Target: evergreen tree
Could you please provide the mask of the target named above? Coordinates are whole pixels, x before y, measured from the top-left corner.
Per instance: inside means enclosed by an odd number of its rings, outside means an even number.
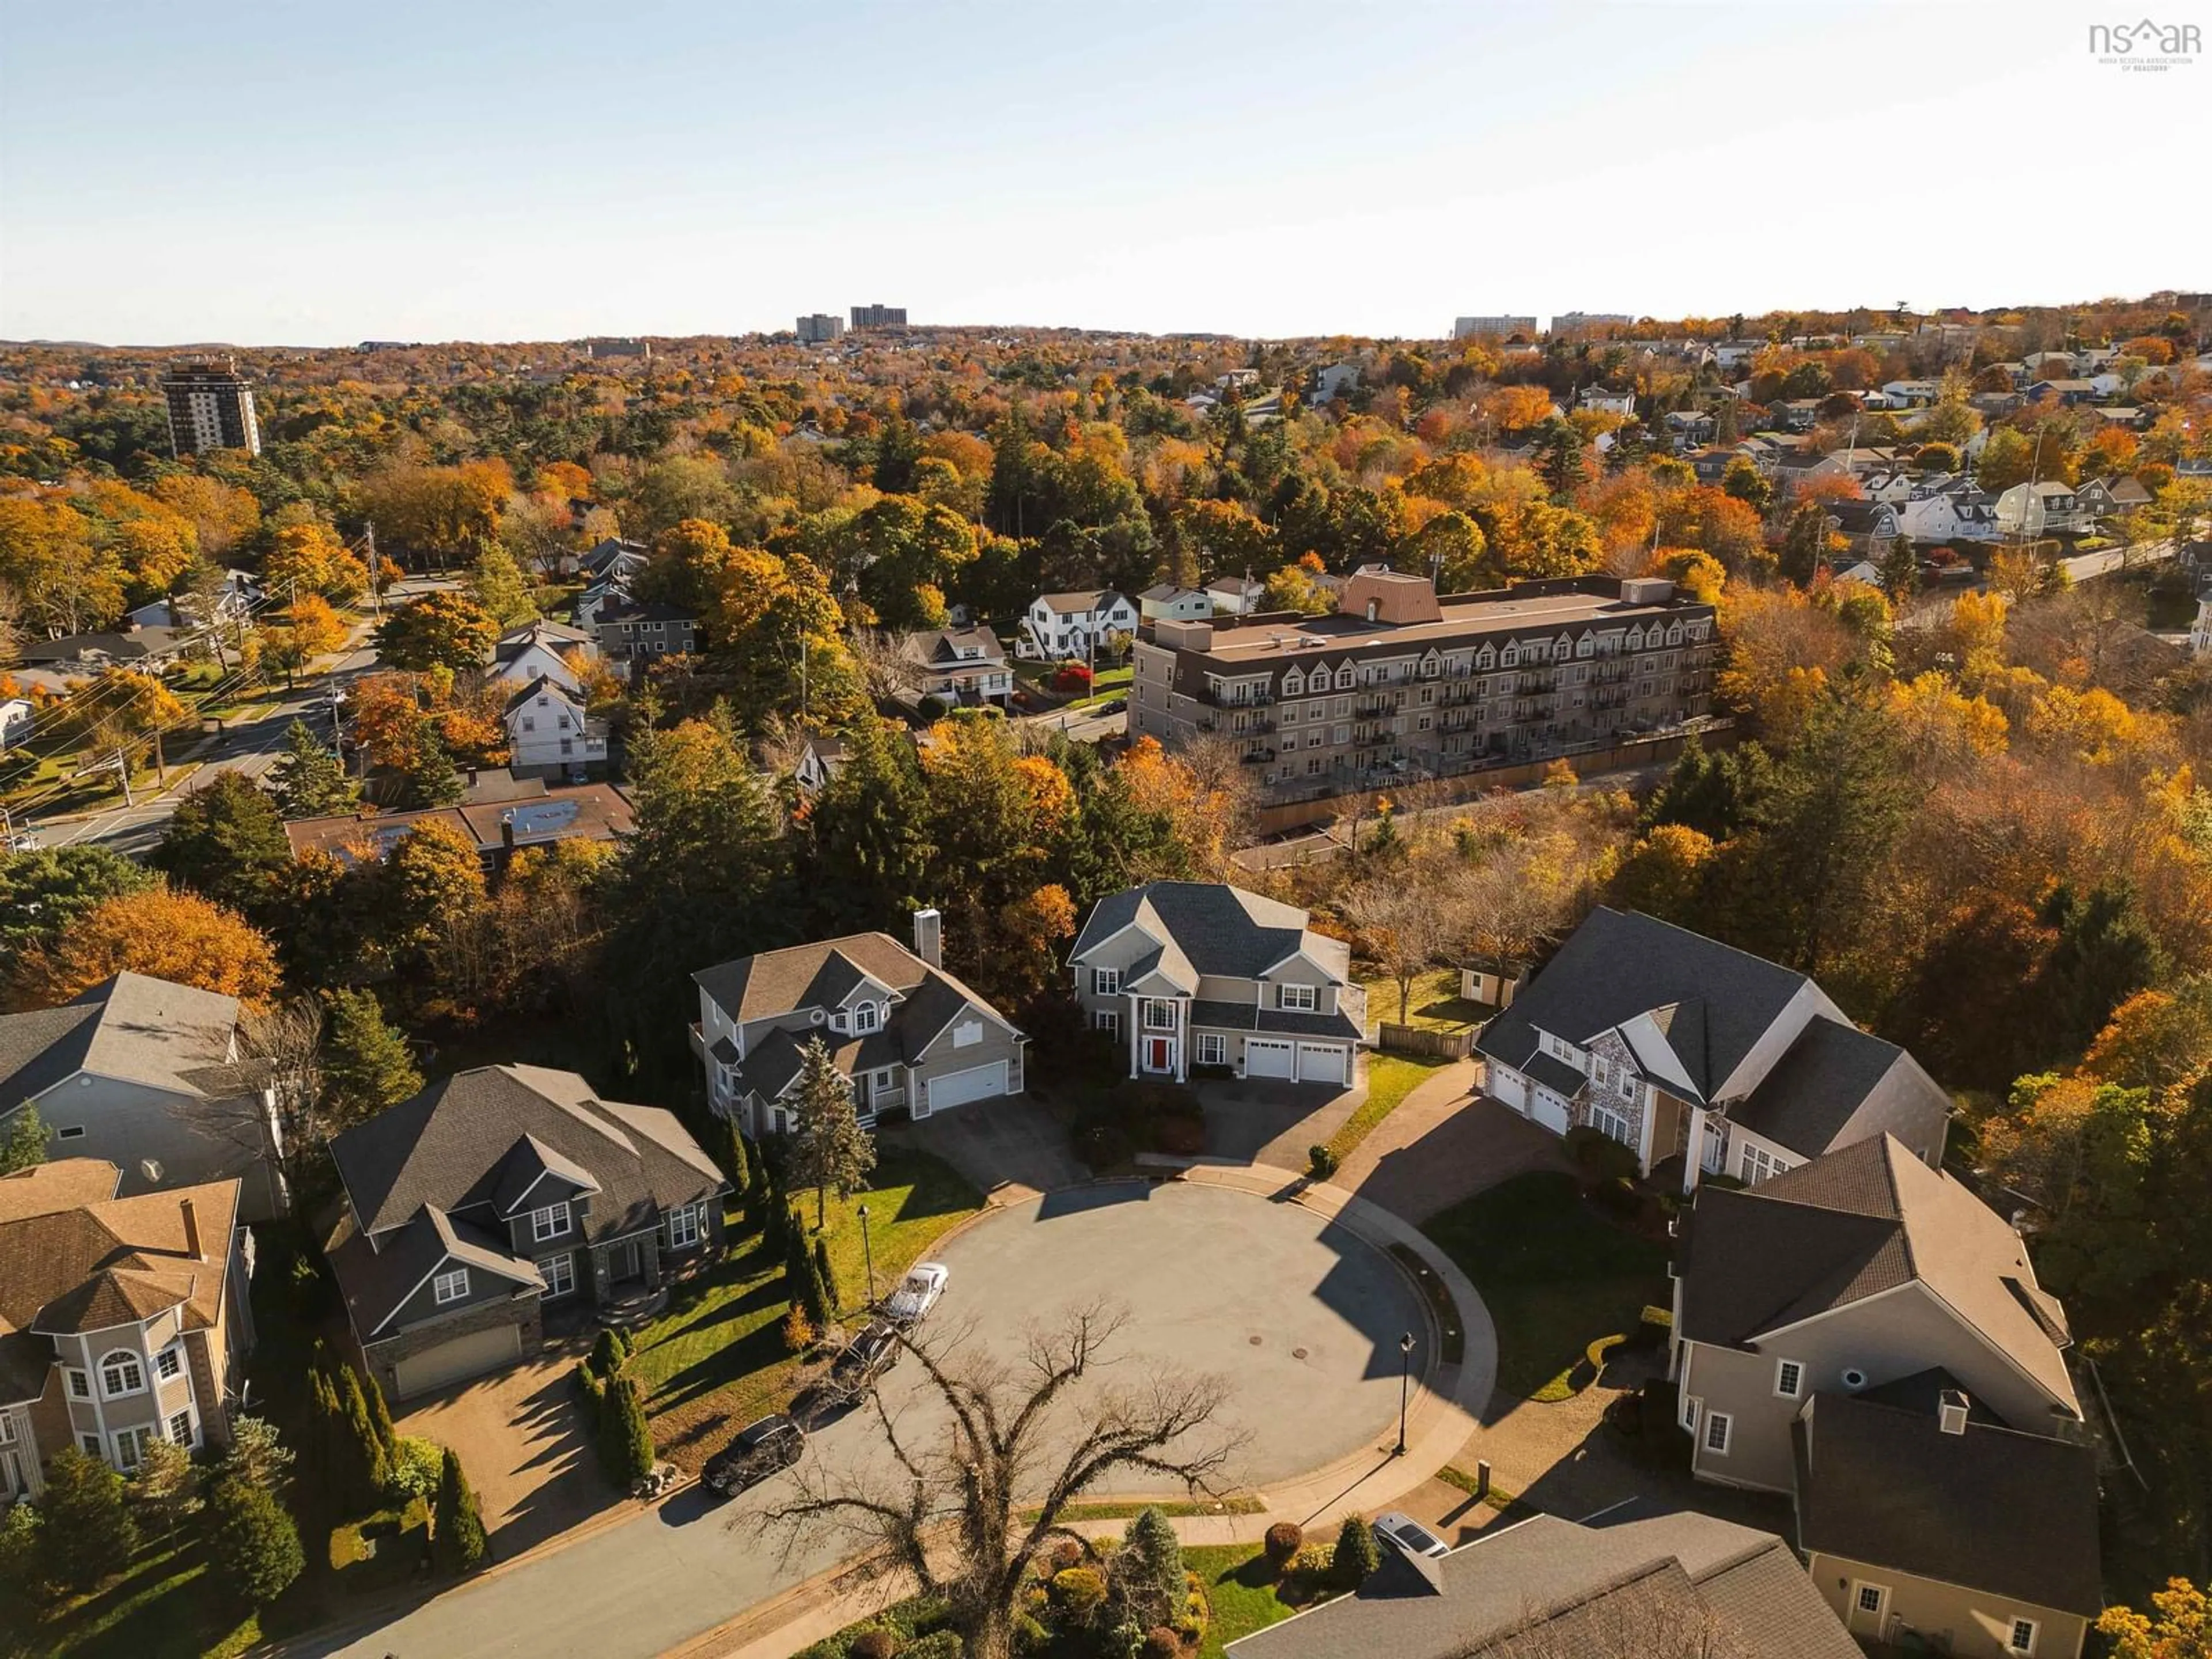
[[[928,884],[928,866],[933,853],[926,831],[927,811],[921,775],[910,738],[890,722],[870,718],[860,722],[848,734],[846,760],[813,802],[806,817],[811,851],[809,886],[818,928],[830,934],[892,926],[917,906]]]
[[[872,1138],[859,1124],[851,1082],[837,1071],[827,1047],[817,1035],[803,1045],[801,1069],[794,1091],[797,1125],[792,1146],[789,1177],[795,1185],[816,1188],[818,1229],[826,1224],[826,1196],[833,1188],[842,1199],[856,1192],[876,1164],[876,1152]]]
[[[452,805],[464,799],[467,788],[442,740],[434,732],[425,731],[415,749],[404,775],[409,800],[414,807],[425,808]]]
[[[102,1461],[73,1446],[65,1446],[55,1455],[46,1468],[45,1492],[40,1500],[42,1524],[40,1534],[43,1574],[50,1583],[84,1590],[128,1567],[138,1543],[138,1528],[125,1504],[123,1479]]]
[[[2085,896],[2062,881],[2044,903],[2040,921],[2058,933],[2040,975],[2058,1027],[2051,1035],[2053,1051],[2072,1053],[2084,1048],[2109,1021],[2113,1009],[2129,996],[2166,978],[2170,965],[2167,956],[2142,914],[2132,888],[2124,879],[2100,884]]]
[[[339,1495],[350,1513],[364,1512],[379,1506],[391,1481],[386,1449],[380,1440],[356,1373],[351,1365],[342,1361],[333,1364],[330,1383],[334,1415],[327,1428],[333,1443],[332,1463]]]
[[[1345,1590],[1354,1589],[1380,1566],[1380,1553],[1370,1525],[1357,1513],[1346,1515],[1340,1528],[1332,1559],[1332,1576]]]
[[[826,1294],[805,1236],[804,1224],[795,1212],[787,1212],[783,1271],[787,1297],[793,1306],[799,1308],[817,1329],[828,1325],[830,1314]]]
[[[285,732],[283,751],[270,771],[270,779],[279,816],[287,820],[343,814],[352,811],[358,803],[359,787],[346,776],[341,758],[325,747],[304,722],[295,719]]]
[[[249,1482],[227,1479],[216,1485],[211,1505],[216,1522],[212,1540],[216,1569],[239,1601],[260,1607],[273,1601],[298,1577],[305,1565],[304,1552],[295,1520],[270,1492]]]
[[[610,1379],[602,1399],[599,1443],[603,1468],[611,1483],[624,1492],[652,1472],[655,1453],[638,1385],[634,1378],[618,1376]]]
[[[1146,1627],[1178,1623],[1186,1592],[1184,1564],[1178,1538],[1170,1522],[1157,1506],[1147,1506],[1129,1524],[1124,1534],[1124,1548],[1116,1564],[1121,1570],[1123,1587],[1139,1625]]]
[[[44,1162],[50,1132],[32,1102],[24,1101],[0,1145],[0,1175],[11,1174],[37,1166]]]
[[[453,1449],[445,1449],[433,1520],[432,1553],[434,1564],[440,1571],[455,1576],[474,1570],[487,1558],[488,1542],[477,1498]]]
[[[1828,548],[1827,508],[1820,501],[1807,501],[1797,507],[1789,519],[1778,558],[1781,574],[1801,587],[1811,586]]]
[[[820,1297],[825,1310],[834,1312],[844,1304],[828,1249],[826,1234],[817,1234],[813,1243],[812,1263]]]
[[[295,1460],[295,1452],[283,1445],[274,1425],[263,1418],[247,1416],[236,1419],[232,1426],[232,1443],[221,1467],[222,1478],[239,1480],[275,1492],[288,1479]]]
[[[33,947],[54,944],[72,925],[110,898],[145,891],[158,879],[133,860],[99,844],[82,843],[0,855],[0,963],[15,962]]]
[[[148,856],[148,864],[180,884],[254,919],[266,917],[276,876],[293,863],[291,850],[276,807],[270,797],[239,773],[225,771],[180,799],[162,838]]]
[[[398,1438],[391,1415],[380,1383],[371,1376],[357,1375],[369,1422],[383,1454],[388,1476],[395,1473],[397,1468]]]
[[[511,554],[501,547],[487,546],[470,569],[469,589],[477,604],[503,629],[511,629],[536,619],[540,613],[534,597],[520,568]]]
[[[327,1128],[334,1133],[361,1122],[414,1095],[424,1082],[404,1037],[386,1022],[375,993],[364,988],[332,991],[326,1000],[327,1019],[321,1055],[323,1114]]]

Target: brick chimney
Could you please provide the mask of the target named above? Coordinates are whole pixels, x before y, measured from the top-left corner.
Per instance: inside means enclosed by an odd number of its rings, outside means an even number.
[[[192,1260],[204,1261],[207,1259],[203,1248],[201,1234],[193,1199],[185,1196],[180,1200],[180,1209],[185,1252]]]
[[[936,908],[927,908],[913,912],[913,933],[915,954],[932,967],[942,968],[941,931],[941,915]]]
[[[1947,1388],[1939,1394],[1939,1425],[1943,1434],[1963,1437],[1966,1430],[1970,1411],[1970,1403],[1967,1396],[1962,1390]]]

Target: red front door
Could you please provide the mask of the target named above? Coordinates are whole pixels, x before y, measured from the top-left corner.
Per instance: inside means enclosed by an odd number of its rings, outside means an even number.
[[[1149,1036],[1145,1038],[1145,1066],[1147,1071],[1162,1073],[1171,1072],[1174,1066],[1173,1038],[1163,1036]]]

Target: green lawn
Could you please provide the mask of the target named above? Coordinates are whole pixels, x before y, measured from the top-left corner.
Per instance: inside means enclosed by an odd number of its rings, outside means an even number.
[[[1249,1545],[1185,1547],[1182,1553],[1186,1569],[1196,1574],[1205,1587],[1212,1613],[1199,1651],[1199,1659],[1220,1659],[1227,1644],[1291,1616],[1300,1608],[1279,1598],[1279,1582],[1262,1550]]]
[[[1423,1230],[1462,1268],[1482,1297],[1496,1325],[1499,1352],[1497,1386],[1502,1392],[1542,1402],[1566,1399],[1588,1381],[1575,1375],[1593,1340],[1635,1330],[1644,1306],[1668,1301],[1665,1249],[1619,1228],[1581,1197],[1573,1176],[1540,1170],[1516,1176],[1432,1218]]]
[[[1492,1011],[1461,998],[1459,971],[1454,968],[1437,968],[1426,970],[1412,982],[1407,1019],[1399,1019],[1400,997],[1396,981],[1386,976],[1367,976],[1359,981],[1367,991],[1370,1017],[1380,1021],[1408,1024],[1417,1028],[1450,1031],[1462,1030],[1486,1019]]]
[[[1403,1100],[1415,1086],[1450,1061],[1436,1058],[1381,1054],[1377,1052],[1368,1056],[1368,1096],[1328,1144],[1340,1164]]]
[[[770,1261],[757,1237],[737,1238],[738,1216],[726,1217],[733,1241],[728,1257],[696,1285],[679,1289],[669,1310],[638,1333],[634,1371],[646,1389],[647,1409],[662,1455],[695,1468],[738,1428],[787,1404],[800,1363],[784,1346],[781,1328],[788,1310],[779,1260]],[[826,1232],[841,1301],[854,1312],[865,1301],[866,1259],[857,1209],[865,1203],[870,1212],[868,1231],[879,1293],[948,1230],[981,1208],[981,1197],[947,1165],[925,1154],[885,1150],[868,1189],[847,1200],[828,1197]],[[811,1189],[792,1194],[811,1233],[817,1213]]]

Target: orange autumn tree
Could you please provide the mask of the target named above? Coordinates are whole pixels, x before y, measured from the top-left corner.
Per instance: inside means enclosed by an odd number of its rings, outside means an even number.
[[[53,945],[27,951],[11,979],[9,1001],[16,1010],[59,1006],[120,972],[133,972],[238,998],[250,1009],[266,1009],[278,988],[280,974],[271,943],[234,911],[191,892],[162,885],[106,899],[79,920]]]

